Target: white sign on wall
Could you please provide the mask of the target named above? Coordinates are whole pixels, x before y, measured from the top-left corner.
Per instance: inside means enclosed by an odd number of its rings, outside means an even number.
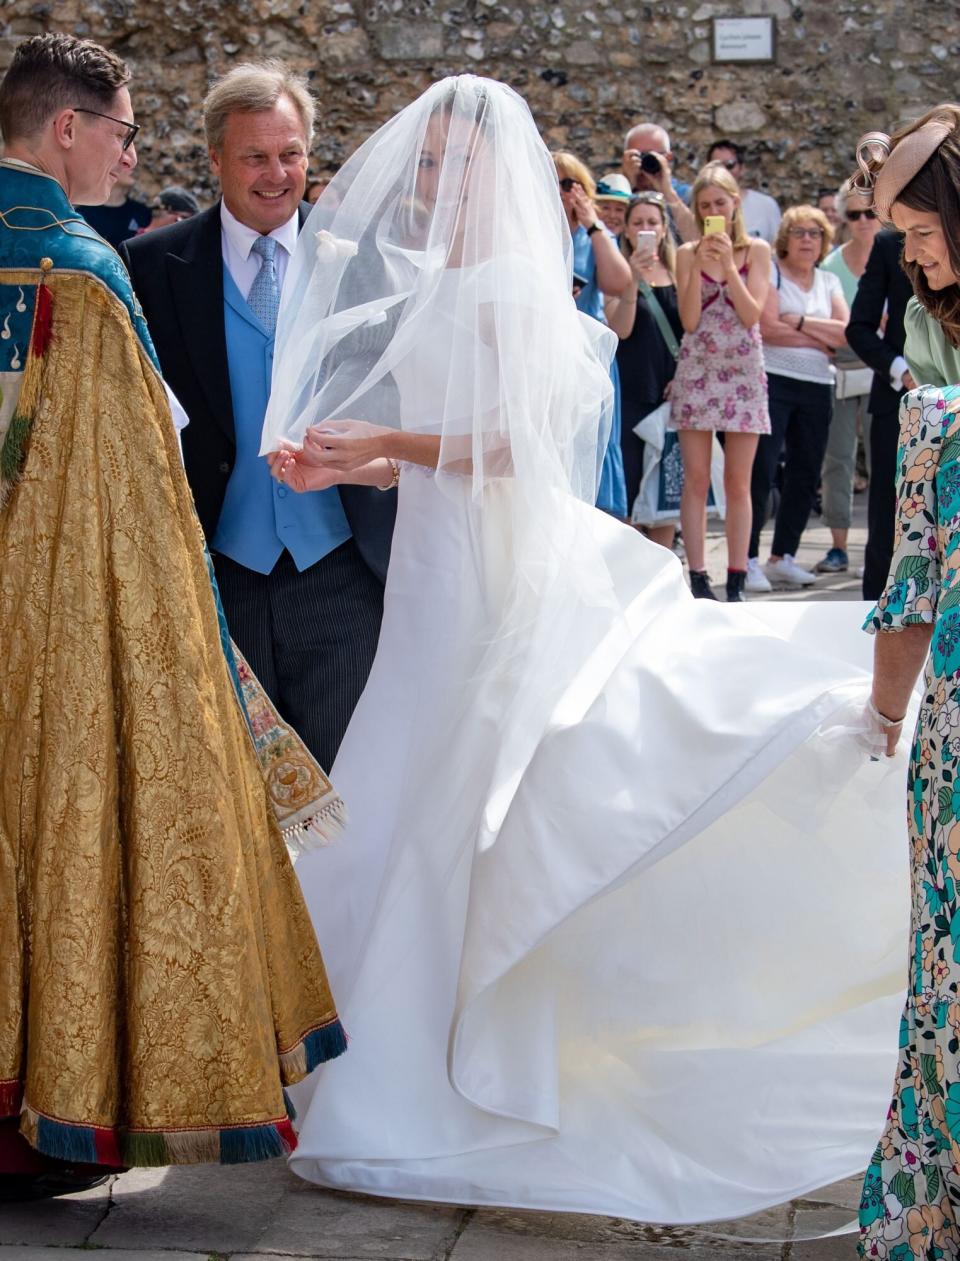
[[[775,19],[771,16],[712,18],[712,62],[773,62],[775,58]]]

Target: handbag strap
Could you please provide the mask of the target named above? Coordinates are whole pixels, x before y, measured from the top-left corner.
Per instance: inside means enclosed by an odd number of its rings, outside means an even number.
[[[680,348],[679,343],[666,315],[653,289],[646,280],[639,280],[638,287],[641,293],[647,302],[648,306],[661,335],[669,351],[676,360],[678,357]]]

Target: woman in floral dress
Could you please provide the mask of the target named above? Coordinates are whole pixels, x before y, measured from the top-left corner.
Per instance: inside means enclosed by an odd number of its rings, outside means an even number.
[[[941,389],[927,386],[906,395],[901,406],[897,540],[888,586],[864,627],[876,635],[871,715],[878,736],[890,754],[896,746],[910,695],[926,660],[926,669],[908,779],[908,821],[911,843],[912,897],[908,992],[900,1033],[900,1057],[888,1121],[866,1175],[860,1211],[860,1256],[895,1261],[958,1261],[960,1242],[956,1205],[960,1204],[960,384]],[[960,188],[960,106],[941,106],[891,139],[887,158],[860,150],[862,199],[872,198],[879,215],[904,234],[904,264],[927,320],[936,320],[952,343],[960,345],[960,223],[956,209]]]
[[[693,595],[702,598],[714,598],[704,563],[707,496],[710,488],[713,431],[725,431],[724,480],[728,561],[727,600],[742,601],[752,514],[750,492],[751,472],[759,435],[771,432],[759,324],[770,279],[770,247],[765,241],[750,238],[745,231],[738,185],[722,163],[704,166],[694,185],[691,204],[702,235],[706,216],[724,219],[724,231],[703,235],[698,242],[682,246],[677,255],[677,288],[680,317],[685,331],[671,394],[671,428],[678,430],[684,468],[684,487],[681,500],[681,523]]]

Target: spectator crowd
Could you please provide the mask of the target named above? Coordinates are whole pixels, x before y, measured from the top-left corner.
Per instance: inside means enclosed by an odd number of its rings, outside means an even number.
[[[620,340],[611,373],[615,389],[614,421],[602,464],[597,506],[627,521],[666,547],[684,546],[692,591],[700,598],[717,598],[704,562],[707,515],[723,515],[727,542],[726,598],[734,602],[776,586],[811,587],[819,574],[845,572],[854,495],[869,489],[869,532],[863,585],[865,599],[880,595],[892,547],[892,479],[898,398],[913,383],[902,356],[904,286],[891,283],[891,233],[882,233],[873,211],[848,205],[842,190],[825,188],[787,208],[751,183],[747,149],[724,136],[710,143],[692,185],[677,178],[669,134],[660,124],[640,121],[625,134],[621,165],[597,178],[575,153],[554,153],[562,205],[573,237],[573,295],[581,311],[609,325]],[[134,170],[123,169],[105,205],[79,208],[91,225],[116,248],[128,239],[188,219],[202,208],[187,188],[168,186],[148,203],[134,197]],[[831,532],[831,547],[812,572],[796,561],[802,535],[815,509]],[[308,180],[306,198],[316,202],[334,173],[325,170]],[[771,522],[773,532],[767,559],[761,559],[761,532]]]
[[[612,375],[616,389],[615,427],[606,450],[598,504],[669,548],[683,542],[693,594],[718,599],[704,564],[707,515],[724,515],[727,547],[726,599],[741,602],[749,592],[814,585],[818,574],[846,572],[854,495],[869,490],[869,532],[863,580],[864,598],[879,597],[891,555],[898,396],[914,385],[903,357],[905,288],[897,282],[897,234],[883,231],[873,211],[849,204],[842,190],[825,188],[782,208],[774,197],[751,186],[747,149],[724,136],[712,141],[691,185],[677,178],[669,133],[657,123],[640,121],[626,133],[620,167],[596,177],[575,153],[554,153],[561,196],[573,237],[573,294],[581,311],[608,324],[620,339]],[[803,534],[815,510],[831,532],[831,546],[812,571],[796,562]],[[772,524],[769,550],[761,556],[761,532]]]

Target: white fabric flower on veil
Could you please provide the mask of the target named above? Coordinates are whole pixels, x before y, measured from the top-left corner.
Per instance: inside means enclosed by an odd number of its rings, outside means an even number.
[[[317,250],[316,255],[317,261],[324,264],[347,260],[355,256],[358,252],[358,242],[336,237],[326,229],[322,229],[315,234]]]

